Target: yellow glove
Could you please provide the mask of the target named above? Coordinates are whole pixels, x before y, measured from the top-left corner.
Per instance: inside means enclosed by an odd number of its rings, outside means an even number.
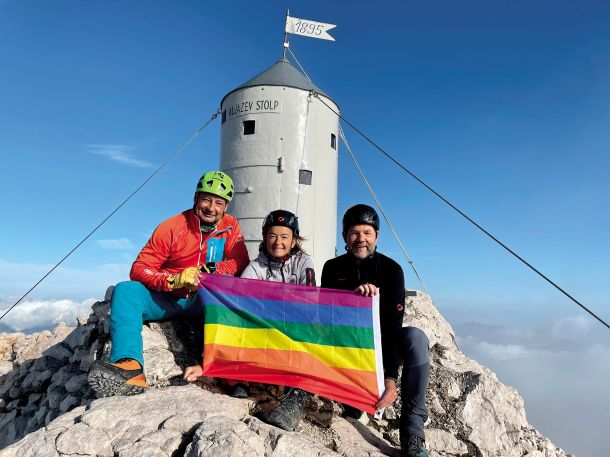
[[[177,275],[172,275],[168,276],[168,285],[171,290],[176,290],[180,289],[185,288],[190,291],[196,291],[199,283],[200,273],[197,267],[190,267],[185,269]]]

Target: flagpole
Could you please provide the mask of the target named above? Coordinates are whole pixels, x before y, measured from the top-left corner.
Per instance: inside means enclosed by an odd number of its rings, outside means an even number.
[[[285,28],[285,34],[283,48],[283,54],[282,58],[285,59],[286,57],[286,51],[289,45],[288,40],[288,33],[286,30],[286,25]],[[287,23],[289,16],[289,11],[287,8],[286,15],[286,23]]]

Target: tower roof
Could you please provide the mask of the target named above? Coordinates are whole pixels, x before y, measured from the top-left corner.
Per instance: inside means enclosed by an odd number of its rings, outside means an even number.
[[[258,86],[278,86],[291,87],[308,91],[312,90],[328,98],[330,98],[314,84],[303,74],[290,64],[287,59],[282,58],[263,71],[226,94],[221,101],[221,106],[227,96],[236,91],[244,88]]]

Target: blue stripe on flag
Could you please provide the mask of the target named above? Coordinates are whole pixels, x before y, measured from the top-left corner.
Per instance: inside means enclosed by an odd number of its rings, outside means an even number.
[[[230,309],[238,311],[244,311],[266,320],[274,320],[278,321],[330,325],[343,325],[369,328],[373,326],[371,309],[352,307],[299,303],[284,301],[257,299],[257,298],[234,295],[227,291],[199,288],[200,301],[205,305],[225,306]]]

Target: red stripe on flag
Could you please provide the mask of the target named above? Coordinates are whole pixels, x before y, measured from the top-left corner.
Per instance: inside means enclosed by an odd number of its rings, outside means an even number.
[[[362,385],[377,389],[376,373],[372,372],[343,368],[336,368],[325,365],[309,353],[294,351],[237,347],[213,344],[206,344],[204,350],[203,375],[208,376],[297,387],[333,400],[342,402],[367,412],[374,414],[374,404],[378,401],[379,392],[362,389]]]

